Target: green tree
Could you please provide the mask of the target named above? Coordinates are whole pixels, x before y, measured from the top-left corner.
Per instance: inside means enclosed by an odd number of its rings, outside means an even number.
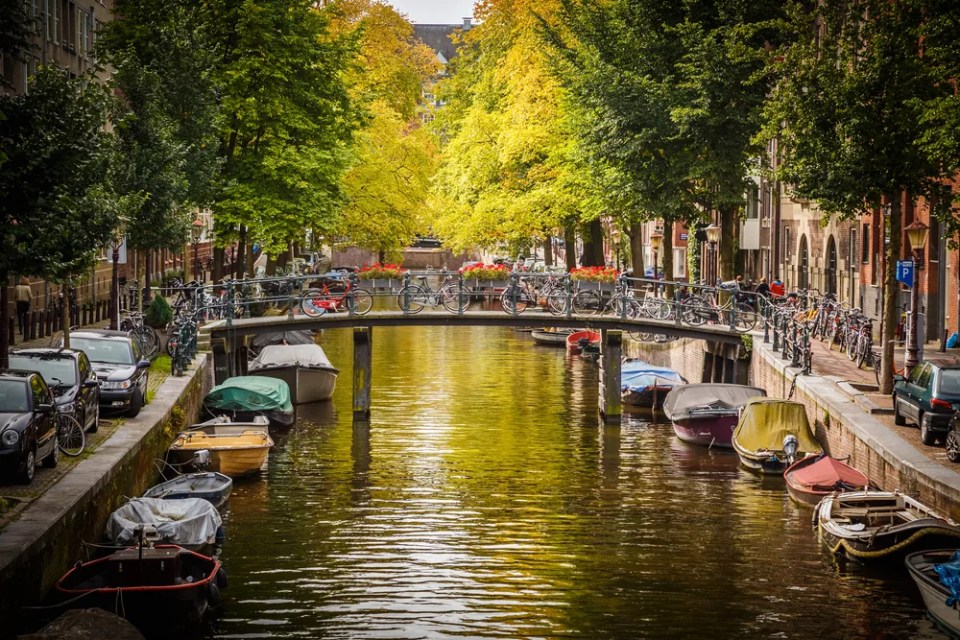
[[[104,206],[108,196],[103,183],[113,151],[111,136],[105,131],[107,96],[102,87],[86,78],[70,78],[55,68],[43,67],[33,76],[28,94],[0,98],[0,111],[7,117],[0,121],[0,146],[8,158],[0,174],[0,226],[2,230],[4,251],[0,253],[0,281],[5,285],[11,273],[37,274],[62,284],[93,266],[99,249],[109,243],[116,221],[112,206]],[[8,342],[7,329],[7,287],[3,285],[0,303],[4,316],[0,329],[0,366],[5,366]]]
[[[825,213],[851,217],[878,210],[883,203],[890,206],[890,214],[885,217],[889,242],[886,255],[882,341],[881,393],[892,391],[893,336],[898,318],[894,264],[901,256],[902,198],[922,196],[941,202],[944,181],[953,170],[925,146],[926,133],[923,105],[953,90],[936,75],[936,65],[921,54],[922,26],[931,6],[920,0],[890,3],[883,0],[829,0],[810,7],[797,3],[790,5],[789,20],[791,43],[778,52],[776,88],[767,107],[767,136],[778,138],[781,151],[778,177],[792,186],[796,194],[816,201]]]

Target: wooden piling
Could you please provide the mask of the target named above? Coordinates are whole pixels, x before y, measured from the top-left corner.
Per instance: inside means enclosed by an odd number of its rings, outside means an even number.
[[[601,344],[598,403],[600,415],[605,424],[616,424],[620,422],[622,413],[621,384],[622,330],[601,329]]]
[[[370,414],[371,390],[372,355],[372,327],[355,327],[353,332],[354,344],[353,385],[353,420],[369,420]]]

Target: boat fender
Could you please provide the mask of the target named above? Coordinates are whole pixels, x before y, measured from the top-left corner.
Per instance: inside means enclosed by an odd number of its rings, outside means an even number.
[[[224,542],[225,538],[225,531],[223,525],[219,525],[215,533],[215,544],[218,546],[222,546]]]
[[[208,585],[207,592],[207,601],[210,607],[216,608],[220,606],[221,602],[221,597],[220,590],[215,581],[211,581]]]
[[[215,581],[217,585],[220,589],[226,588],[228,585],[228,578],[224,568],[219,568],[215,577]]]

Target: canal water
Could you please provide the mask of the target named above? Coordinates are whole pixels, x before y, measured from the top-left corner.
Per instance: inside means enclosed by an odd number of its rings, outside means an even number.
[[[226,515],[227,538],[221,558],[230,576],[223,612],[209,634],[219,638],[705,638],[884,639],[945,637],[926,617],[918,594],[903,569],[872,570],[839,563],[821,551],[810,525],[811,513],[791,503],[779,478],[762,480],[738,468],[734,454],[688,446],[675,439],[669,424],[629,415],[619,427],[597,423],[597,365],[533,343],[528,334],[495,328],[422,328],[374,329],[373,404],[370,424],[351,423],[352,334],[345,330],[328,331],[321,342],[341,374],[334,401],[302,410],[294,427],[278,435],[263,476],[236,484]]]

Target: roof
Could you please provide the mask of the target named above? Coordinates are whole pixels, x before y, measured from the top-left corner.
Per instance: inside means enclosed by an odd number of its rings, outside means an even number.
[[[37,347],[35,348],[26,348],[13,350],[9,351],[11,356],[30,356],[59,357],[76,359],[82,351],[72,349],[62,348]]]
[[[5,378],[15,378],[19,379],[28,377],[29,375],[34,374],[39,375],[36,371],[18,370],[10,369],[0,372],[0,379]]]
[[[922,362],[928,362],[940,368],[960,368],[960,363],[955,358],[943,357],[935,357],[933,358],[927,358]]]
[[[124,331],[104,330],[84,330],[71,332],[70,337],[106,339],[130,340],[130,336],[128,332]]]
[[[456,57],[458,52],[458,48],[451,39],[452,34],[463,29],[463,24],[414,24],[414,35],[437,53],[442,62],[446,63]]]

